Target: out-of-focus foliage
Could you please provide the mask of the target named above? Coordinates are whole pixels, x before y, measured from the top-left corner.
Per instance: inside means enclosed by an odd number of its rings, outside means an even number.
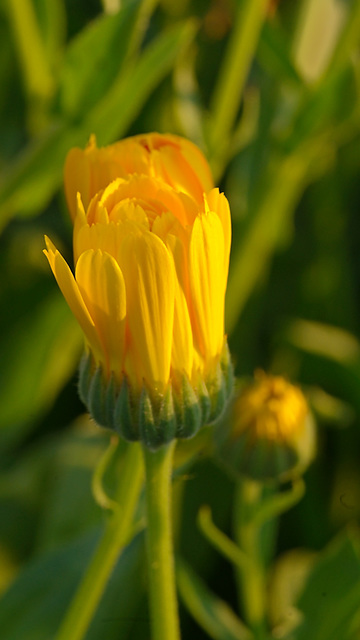
[[[109,438],[86,420],[76,391],[76,369],[82,346],[80,334],[41,253],[44,232],[51,236],[69,259],[72,232],[61,189],[63,161],[70,146],[84,146],[93,132],[102,146],[126,135],[155,130],[188,136],[202,147],[212,164],[215,176],[230,201],[233,224],[233,248],[227,299],[227,328],[237,376],[249,376],[257,366],[289,377],[304,387],[319,425],[318,456],[305,476],[306,496],[280,519],[278,529],[267,533],[271,566],[269,617],[274,637],[289,640],[354,640],[360,637],[360,534],[359,452],[360,448],[360,286],[360,178],[360,3],[356,0],[227,0],[163,1],[7,0],[0,4],[0,269],[0,590],[0,630],[6,640],[46,640],[53,637],[102,529],[105,515],[91,495],[91,476]],[[246,639],[231,562],[209,543],[196,524],[201,504],[210,504],[216,526],[231,539],[234,481],[213,459],[201,433],[197,441],[179,446],[175,490],[176,549],[183,558],[179,564],[179,586],[183,596],[182,622],[184,638]],[[86,638],[148,638],[143,535],[139,532],[120,559]]]

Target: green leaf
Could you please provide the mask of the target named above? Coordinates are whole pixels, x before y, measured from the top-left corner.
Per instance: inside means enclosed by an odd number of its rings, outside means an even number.
[[[124,551],[112,575],[86,637],[86,640],[97,640],[106,636],[106,640],[135,640],[132,631],[134,622],[140,617],[146,622],[149,617],[146,602],[144,607],[145,583],[145,547],[143,534],[139,534]],[[145,637],[150,637],[150,630],[148,629]]]
[[[38,213],[48,202],[61,183],[63,166],[66,154],[71,147],[85,145],[92,131],[78,123],[73,126],[66,121],[69,119],[83,121],[86,117],[90,108],[108,91],[118,74],[127,52],[138,10],[139,3],[134,0],[115,16],[106,16],[99,19],[83,30],[68,47],[60,75],[59,101],[62,112],[58,121],[54,121],[41,136],[29,143],[27,147],[4,172],[0,185],[0,228],[5,225],[9,218],[19,211],[26,214]],[[50,20],[52,13],[48,12],[44,19]]]
[[[33,461],[43,465],[43,470],[38,470],[37,483],[40,516],[36,538],[36,547],[43,552],[59,547],[84,534],[103,520],[103,512],[95,502],[91,490],[91,481],[94,470],[107,442],[108,434],[93,424],[88,416],[84,415],[82,419],[78,419],[72,429],[67,429],[57,437],[53,437],[38,447],[38,459]],[[47,456],[48,460],[40,460],[40,453]],[[44,478],[48,484],[44,492]],[[18,500],[25,497],[19,492]],[[17,468],[12,474],[16,476]]]
[[[215,173],[220,174],[226,152],[226,148],[231,138],[231,132],[235,123],[245,84],[259,40],[262,27],[265,21],[267,0],[245,0],[237,5],[236,14],[233,26],[217,79],[211,101],[211,116],[209,124],[209,139],[210,159],[215,167]]]
[[[21,66],[23,76],[24,84],[28,94],[29,101],[36,99],[39,106],[43,101],[48,101],[52,94],[54,86],[54,80],[49,66],[49,62],[45,53],[43,40],[35,10],[32,0],[25,0],[20,4],[13,0],[9,0],[7,7],[9,22],[12,29],[14,41],[16,45],[18,59]]]
[[[99,102],[89,115],[86,121],[87,129],[97,134],[102,144],[107,144],[116,137],[123,135],[129,125],[138,114],[147,98],[159,83],[171,70],[177,57],[193,36],[195,31],[193,22],[189,21],[177,25],[166,30],[148,45],[135,65],[127,68],[122,75],[115,83],[103,100]]]
[[[177,562],[177,582],[181,597],[185,605],[196,621],[209,635],[214,640],[251,640],[252,635],[239,619],[228,605],[209,590],[205,584],[190,568],[184,561],[179,559]]]
[[[58,291],[54,289],[51,294],[46,295],[31,306],[26,298],[23,305],[18,301],[21,315],[17,321],[8,325],[2,332],[0,340],[1,367],[0,372],[0,428],[2,432],[1,448],[6,448],[22,438],[37,417],[51,406],[59,391],[75,370],[82,344],[82,339],[74,317]]]
[[[289,640],[332,640],[347,639],[354,621],[358,614],[360,607],[360,541],[357,535],[346,533],[332,542],[316,563],[311,571],[303,591],[299,598],[297,605],[303,615],[303,623],[289,635]]]
[[[89,534],[64,547],[40,556],[21,572],[0,602],[0,621],[1,633],[6,640],[48,640],[54,636],[79,581],[85,570],[98,539],[98,531]],[[141,534],[129,546],[122,555],[116,566],[101,603],[87,635],[87,640],[97,640],[105,636],[107,640],[127,639],[134,619],[139,614],[138,609],[139,601],[143,594],[143,564],[144,546]]]
[[[38,215],[48,203],[55,191],[59,188],[61,183],[63,166],[67,151],[73,146],[87,143],[88,134],[84,130],[71,128],[64,123],[58,123],[51,126],[41,137],[30,143],[3,173],[0,185],[0,231],[12,217],[17,213]]]
[[[231,333],[248,298],[252,292],[272,254],[278,246],[302,191],[309,178],[310,169],[322,147],[319,141],[315,140],[300,147],[293,154],[289,154],[275,160],[269,165],[265,182],[257,185],[257,197],[260,201],[252,204],[249,214],[250,223],[233,257],[226,297],[226,322],[227,332]]]
[[[334,385],[339,398],[343,399],[359,410],[360,406],[359,394],[360,378],[360,343],[356,336],[346,330],[333,325],[296,318],[285,328],[283,339],[284,346],[296,354],[302,354],[302,367],[306,375],[310,372],[310,379],[315,380],[321,378],[321,383],[326,387]]]
[[[287,80],[300,87],[304,84],[299,74],[293,64],[290,55],[290,50],[291,46],[286,40],[285,35],[280,28],[275,22],[268,21],[264,23],[258,49],[257,56],[263,66],[272,75],[277,74],[281,80]]]
[[[358,105],[358,92],[356,76],[353,67],[349,64],[337,73],[325,77],[315,90],[307,92],[301,102],[293,123],[293,130],[286,143],[286,147],[290,150],[294,150],[306,140],[328,131],[335,126],[339,127],[342,123],[351,117]]]
[[[34,6],[37,16],[45,50],[51,67],[55,71],[60,59],[65,42],[66,34],[66,13],[64,0],[52,0],[52,3],[47,0],[34,0]]]
[[[346,65],[356,51],[359,44],[360,22],[360,4],[354,0],[353,2],[349,2],[349,11],[346,23],[337,42],[329,68],[329,73],[336,73],[342,66]]]
[[[15,462],[2,470],[0,477],[0,541],[10,551],[11,557],[18,559],[28,557],[30,551],[35,546],[38,553],[60,546],[82,535],[102,519],[103,514],[94,501],[91,490],[91,481],[93,470],[106,445],[108,434],[96,427],[86,415],[71,427],[37,440],[30,448],[17,453]],[[0,575],[4,569],[0,558]],[[19,529],[19,521],[23,525]]]
[[[116,15],[103,15],[92,22],[80,32],[68,46],[60,76],[60,90],[59,99],[61,111],[65,116],[76,117],[82,117],[101,99],[112,84],[119,73],[129,48],[140,2],[134,1],[126,4]]]

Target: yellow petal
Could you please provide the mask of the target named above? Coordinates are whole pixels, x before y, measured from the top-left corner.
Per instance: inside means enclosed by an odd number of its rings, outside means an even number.
[[[225,250],[224,254],[225,266],[226,275],[228,272],[229,260],[230,256],[231,238],[231,220],[230,209],[228,201],[224,194],[219,192],[219,188],[214,188],[205,196],[205,207],[207,203],[209,209],[217,214],[221,220],[224,236]]]
[[[113,257],[99,250],[89,250],[81,255],[76,266],[76,280],[83,298],[99,334],[103,347],[109,372],[114,371],[120,381],[121,379],[124,355],[125,343],[126,296],[124,279],[118,264]]]
[[[193,308],[194,326],[194,337],[199,350],[206,360],[210,360],[220,354],[222,348],[224,333],[224,308],[225,286],[226,285],[224,267],[224,238],[222,225],[218,216],[213,211],[203,214],[196,219],[192,231],[189,249],[189,278]]]
[[[175,292],[174,322],[173,341],[171,364],[172,370],[181,373],[185,372],[190,380],[192,376],[193,362],[193,343],[192,328],[189,313],[185,296],[183,291],[177,281]]]
[[[87,341],[94,355],[97,362],[103,360],[99,337],[92,319],[81,295],[77,284],[71,271],[64,259],[50,240],[45,236],[47,250],[44,251],[57,282],[62,293],[85,335]]]
[[[96,143],[96,137],[92,135],[87,146],[84,150],[79,148],[75,148],[71,149],[66,158],[64,170],[64,182],[66,198],[72,219],[74,219],[76,212],[76,196],[79,191],[86,210],[92,199],[99,191],[104,189],[111,181],[119,177],[123,177],[127,174],[114,162],[113,158],[114,152],[113,150],[114,144],[104,148],[97,148]]]
[[[174,372],[185,373],[191,380],[193,367],[193,340],[192,329],[186,295],[184,289],[184,267],[185,263],[184,248],[180,240],[172,234],[167,237],[167,245],[172,254],[174,261],[176,275],[175,282],[175,296],[174,319],[173,340],[171,365]]]
[[[144,175],[130,175],[127,180],[119,179],[110,184],[105,190],[101,199],[101,203],[105,207],[109,214],[109,218],[113,220],[113,211],[117,204],[123,200],[128,200],[140,205],[149,214],[148,216],[151,220],[167,211],[171,211],[176,218],[183,224],[188,224],[189,219],[188,207],[177,193],[162,180]],[[192,202],[192,213],[195,206]],[[88,214],[88,221],[90,222]]]
[[[155,173],[163,178],[165,182],[172,186],[176,189],[190,195],[199,203],[201,203],[204,191],[204,187],[198,175],[193,169],[191,165],[183,156],[181,152],[172,146],[166,145],[153,152],[153,160],[155,169]],[[208,181],[205,185],[208,186]],[[210,187],[213,185],[210,182]]]
[[[88,224],[93,224],[97,222],[102,219],[108,223],[108,215],[106,214],[104,219],[104,214],[98,212],[99,208],[104,210],[104,207],[101,207],[103,193],[102,189],[93,195],[88,205],[86,212],[86,218]]]
[[[105,188],[109,183],[117,178],[126,178],[132,174],[144,175],[160,178],[175,189],[186,193],[196,200],[198,205],[202,203],[203,192],[208,192],[213,186],[213,181],[208,163],[200,150],[191,142],[175,135],[151,133],[129,138],[109,146],[97,149],[95,136],[91,136],[89,143],[84,150],[77,148],[72,149],[66,158],[64,175],[66,196],[72,219],[76,215],[76,193],[80,192],[86,209],[94,195],[100,190]]]
[[[187,232],[176,217],[170,212],[166,212],[161,216],[157,217],[154,222],[152,229],[152,232],[161,238],[166,245],[167,243],[167,238],[171,235],[180,238],[183,242],[187,236]]]
[[[210,168],[204,156],[197,146],[188,140],[172,134],[160,134],[155,132],[136,136],[132,139],[147,150],[149,158],[149,167],[155,176],[163,178],[166,182],[177,190],[186,192],[201,205],[203,193],[208,191],[214,186]],[[149,169],[146,173],[150,173]]]
[[[189,240],[188,235],[188,231],[182,227],[178,220],[169,212],[156,220],[153,227],[153,233],[155,233],[164,241],[172,255],[174,262],[176,276],[175,281],[175,299],[174,322],[172,357],[172,372],[178,372],[181,374],[185,371],[190,379],[192,378],[193,362],[193,344],[192,327],[190,319],[190,313],[188,305],[190,298],[189,292],[186,248]]]
[[[134,137],[126,138],[112,145],[112,161],[118,168],[118,177],[124,177],[130,174],[136,174],[151,175],[149,159],[149,155],[145,148],[137,142],[137,136]]]
[[[178,140],[181,150],[182,155],[191,167],[194,173],[198,178],[202,193],[210,191],[213,187],[213,177],[208,163],[205,157],[199,148],[189,140],[176,136],[169,135],[170,139]]]
[[[111,217],[113,222],[119,222],[132,221],[148,230],[149,230],[149,223],[148,218],[143,208],[138,204],[132,200],[128,199],[124,199],[117,203],[112,210]]]
[[[123,272],[126,286],[128,323],[130,335],[130,348],[140,380],[145,379],[149,386],[162,391],[169,380],[173,327],[175,286],[174,281],[174,267],[170,254],[162,241],[152,233],[139,231],[126,234],[119,255],[119,263]]]
[[[118,191],[121,186],[125,181],[121,178],[117,178],[108,184],[104,190],[102,194],[100,202],[106,209],[110,213],[112,209],[119,200],[118,197]]]

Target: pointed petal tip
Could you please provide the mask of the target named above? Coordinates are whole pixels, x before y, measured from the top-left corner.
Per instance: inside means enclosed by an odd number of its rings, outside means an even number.
[[[48,253],[54,255],[55,255],[58,253],[59,253],[56,247],[49,237],[46,235],[44,236],[46,247],[46,249],[44,249],[45,254],[47,255]]]

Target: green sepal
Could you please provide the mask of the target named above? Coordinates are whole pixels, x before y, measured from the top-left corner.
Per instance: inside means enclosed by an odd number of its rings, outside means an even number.
[[[139,403],[139,425],[140,439],[145,445],[145,446],[151,450],[156,450],[163,443],[159,437],[159,433],[155,423],[153,407],[149,394],[145,386],[144,386],[141,393]]]
[[[163,394],[150,390],[144,385],[141,391],[134,391],[125,375],[120,383],[112,373],[108,379],[100,367],[95,367],[92,356],[87,354],[81,360],[79,375],[79,394],[94,420],[100,425],[114,430],[127,441],[142,441],[148,448],[155,450],[176,438],[192,438],[203,425],[216,420],[223,411],[232,390],[232,366],[226,342],[221,358],[212,377],[202,378],[193,386],[185,374],[177,381],[171,380]]]
[[[228,398],[227,384],[220,363],[218,363],[214,375],[210,381],[208,385],[208,389],[211,402],[211,410],[209,418],[209,422],[215,422],[221,415],[226,405]]]
[[[164,444],[172,441],[176,436],[176,420],[173,401],[172,386],[168,385],[160,406],[157,422],[158,424],[158,431]]]
[[[201,408],[202,420],[202,425],[208,424],[210,418],[211,412],[211,402],[208,390],[206,385],[204,381],[200,380],[198,387],[198,395]]]
[[[202,425],[202,412],[199,400],[187,376],[184,373],[181,383],[181,391],[175,402],[176,408],[177,427],[176,436],[180,438],[191,438],[196,434]]]
[[[114,429],[115,427],[114,422],[115,404],[116,398],[117,382],[113,373],[112,373],[109,381],[106,388],[105,395],[105,405],[106,419],[106,423],[109,428]]]
[[[108,427],[107,421],[106,402],[106,386],[104,382],[103,373],[101,368],[97,367],[92,375],[88,395],[88,408],[91,415],[96,422],[101,426]]]
[[[296,466],[298,457],[295,450],[289,446],[281,443],[264,440],[257,440],[252,446],[248,453],[246,468],[246,474],[256,480],[267,480],[278,479],[288,472]],[[238,468],[241,470],[241,466]]]
[[[295,449],[290,448],[290,446],[283,445],[275,448],[276,450],[274,453],[274,459],[275,477],[282,476],[288,473],[288,472],[296,467],[299,461],[299,457]]]
[[[115,401],[113,416],[113,422],[115,431],[127,441],[136,441],[140,438],[136,427],[137,423],[134,419],[133,411],[131,405],[130,388],[126,377],[124,377],[119,392]]]
[[[172,388],[170,384],[162,397],[152,400],[147,388],[144,386],[140,395],[139,408],[139,419],[140,439],[149,449],[154,450],[170,442],[175,438],[176,430],[176,422],[172,392]]]
[[[89,390],[90,386],[92,373],[92,359],[90,355],[85,352],[81,359],[79,367],[79,371],[78,390],[81,401],[85,404],[86,408],[88,405]]]
[[[265,477],[269,475],[272,476],[273,470],[272,443],[261,440],[256,440],[253,445],[248,447],[245,451],[244,469],[253,479],[260,479],[262,475]]]
[[[226,426],[225,429],[215,429],[215,441],[218,454],[220,460],[228,469],[233,474],[238,477],[246,476],[258,481],[267,481],[280,479],[296,467],[298,460],[297,452],[288,445],[261,439],[253,440],[248,432],[237,435],[233,440],[226,432]]]
[[[228,347],[227,340],[224,345],[220,364],[223,375],[225,382],[227,395],[227,399],[229,398],[233,390],[234,386],[234,374],[229,347]]]

